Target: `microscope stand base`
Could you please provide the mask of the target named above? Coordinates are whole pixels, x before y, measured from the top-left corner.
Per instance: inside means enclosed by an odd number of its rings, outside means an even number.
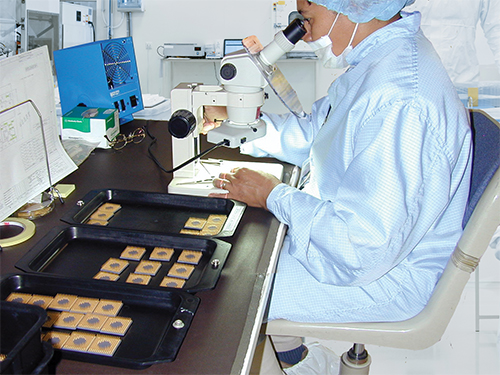
[[[250,169],[259,170],[272,174],[281,180],[283,175],[283,165],[276,163],[250,162],[232,161],[213,159],[202,160],[203,168],[198,167],[195,175],[191,177],[174,177],[168,186],[168,193],[175,194],[198,196],[207,196],[212,193],[224,194],[228,191],[213,187],[212,180],[217,177],[223,172],[228,173],[235,167],[245,167]]]

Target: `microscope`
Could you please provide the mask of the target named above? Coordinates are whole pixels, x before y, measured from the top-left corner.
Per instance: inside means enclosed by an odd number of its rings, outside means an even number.
[[[172,136],[173,167],[178,167],[200,154],[200,146],[199,135],[203,128],[204,106],[226,106],[228,118],[222,121],[220,126],[208,132],[207,141],[214,144],[234,148],[266,135],[266,124],[260,117],[260,110],[265,100],[264,88],[269,84],[283,103],[297,116],[305,115],[296,95],[276,65],[279,58],[292,50],[297,42],[305,35],[306,31],[302,19],[294,19],[286,29],[277,33],[271,43],[258,53],[252,54],[245,49],[228,54],[222,59],[219,74],[220,85],[206,85],[199,83],[181,83],[171,91],[171,103],[172,115],[169,121],[169,131]],[[174,177],[168,188],[169,193],[206,196],[212,192],[225,193],[224,190],[213,187],[212,180],[222,172],[227,172],[235,166],[256,167],[281,178],[283,168],[280,164],[231,162],[218,160],[210,160],[206,161],[198,159],[174,171]]]

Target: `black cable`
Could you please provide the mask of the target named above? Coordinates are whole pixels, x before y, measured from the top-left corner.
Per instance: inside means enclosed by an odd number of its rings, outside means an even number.
[[[152,140],[148,147],[148,153],[150,157],[154,162],[163,172],[168,173],[173,173],[189,164],[202,157],[209,153],[215,149],[222,146],[229,145],[230,142],[228,140],[224,140],[216,144],[210,148],[204,151],[188,160],[176,167],[170,170],[165,169],[161,164],[159,160],[155,157],[151,149],[153,145],[157,142],[157,138],[152,135],[149,131],[149,127],[147,125],[145,128],[148,135]]]
[[[93,32],[93,39],[94,43],[96,41],[95,28],[93,22],[89,21],[88,20],[88,24],[90,24],[92,28]]]

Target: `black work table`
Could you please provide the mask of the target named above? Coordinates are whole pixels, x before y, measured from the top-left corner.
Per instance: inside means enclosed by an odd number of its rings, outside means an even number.
[[[232,374],[248,371],[248,363],[255,345],[255,327],[260,323],[259,312],[263,307],[262,297],[269,286],[271,276],[269,272],[275,262],[277,238],[284,233],[283,227],[271,213],[261,209],[247,207],[235,233],[232,237],[221,239],[232,244],[232,248],[217,285],[215,289],[198,293],[201,302],[188,333],[175,361],[156,365],[140,371],[66,360],[62,360],[55,369],[58,374],[115,374],[134,373],[177,374]],[[172,176],[161,171],[148,156],[147,149],[151,139],[147,138],[140,144],[129,144],[120,151],[97,149],[80,165],[79,169],[60,182],[75,184],[77,189],[61,204],[58,200],[53,212],[46,216],[35,220],[36,232],[32,238],[20,245],[4,248],[0,254],[1,274],[20,273],[13,265],[54,226],[65,225],[60,220],[64,213],[88,192],[97,189],[123,189],[165,193]],[[156,156],[167,169],[171,168],[171,142],[166,122],[136,121],[121,126],[121,132],[127,134],[139,126],[147,126],[158,141],[153,147]],[[238,149],[219,148],[207,156],[231,160],[268,161],[277,162],[273,159],[256,159],[240,154]],[[284,182],[290,181],[293,168],[285,164]],[[202,150],[210,146],[202,142]]]

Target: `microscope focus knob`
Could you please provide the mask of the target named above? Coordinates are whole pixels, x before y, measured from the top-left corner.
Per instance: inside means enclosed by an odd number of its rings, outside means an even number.
[[[196,119],[192,112],[182,109],[174,112],[171,117],[168,124],[168,128],[171,135],[177,138],[184,138],[188,136],[196,127]]]
[[[220,74],[223,79],[228,81],[232,79],[236,76],[237,72],[236,66],[230,63],[227,63],[223,65],[220,70]]]

